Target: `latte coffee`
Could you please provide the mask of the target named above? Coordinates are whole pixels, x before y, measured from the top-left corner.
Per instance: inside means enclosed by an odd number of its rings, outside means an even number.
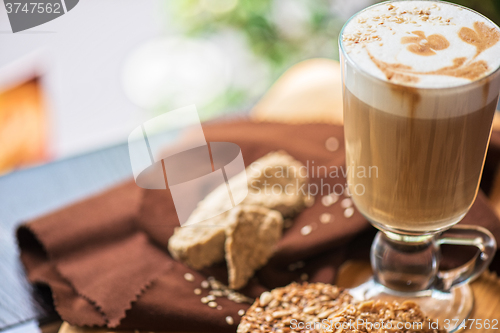
[[[349,188],[357,208],[373,223],[380,228],[410,234],[432,233],[448,227],[461,220],[474,201],[478,188],[490,135],[492,121],[500,90],[500,29],[484,16],[463,7],[439,1],[394,1],[375,5],[357,14],[344,27],[341,38],[344,102],[344,117],[347,167],[354,171],[348,173]],[[357,168],[376,170],[368,177],[357,177]]]

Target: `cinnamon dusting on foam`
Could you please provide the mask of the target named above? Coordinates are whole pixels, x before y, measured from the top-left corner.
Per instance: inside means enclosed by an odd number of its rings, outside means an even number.
[[[444,67],[438,70],[429,72],[422,72],[417,74],[428,75],[444,75],[467,79],[472,81],[478,79],[484,75],[489,69],[488,64],[483,60],[478,61],[474,62],[467,62],[467,59],[464,57],[461,57],[453,59],[453,66]]]
[[[462,27],[459,32],[459,36],[461,40],[476,47],[476,54],[474,58],[476,57],[485,50],[491,47],[497,43],[500,39],[500,32],[495,28],[488,28],[484,22],[475,22],[473,25],[474,30],[467,27]]]
[[[475,60],[479,55],[496,44],[500,41],[500,30],[496,27],[489,27],[485,22],[473,21],[469,20],[467,24],[472,24],[472,29],[466,26],[454,28],[440,28],[454,33],[458,38],[448,40],[443,34],[433,33],[433,26],[444,26],[457,25],[452,18],[444,18],[440,15],[447,15],[440,12],[441,8],[436,4],[426,5],[409,9],[408,5],[401,3],[401,9],[394,5],[398,2],[386,5],[386,10],[379,11],[376,7],[370,11],[370,15],[360,15],[354,25],[358,30],[351,29],[342,36],[347,53],[365,51],[369,58],[389,81],[414,86],[422,80],[422,76],[434,75],[451,77],[473,81],[487,75],[491,70],[497,67],[494,59],[495,67],[489,66],[487,60]],[[408,51],[416,55],[428,58],[439,56],[439,52],[454,46],[447,52],[448,57],[451,51],[457,50],[466,51],[462,46],[458,45],[461,41],[475,47],[477,51],[473,57],[468,50],[465,54],[458,54],[452,61],[451,65],[442,63],[442,67],[432,70],[425,70],[424,63],[416,63],[421,66],[418,70],[411,66],[397,61],[392,63],[380,60],[369,51],[369,47],[375,40],[381,48],[386,40],[397,33],[401,36],[405,32],[409,35],[402,37],[394,36],[391,41],[403,46]],[[419,27],[423,25],[427,27],[425,32],[419,29],[407,31],[402,25],[400,29],[399,24]],[[394,41],[395,37],[399,38],[399,43]],[[485,57],[491,59],[491,53]],[[390,58],[384,55],[384,59]]]
[[[392,64],[384,62],[376,58],[367,50],[366,50],[369,57],[384,74],[390,82],[391,81],[406,83],[417,83],[420,79],[417,77],[412,75],[404,74],[404,72],[411,72],[412,67],[406,65],[400,64]]]
[[[487,63],[483,60],[467,63],[465,57],[461,57],[453,59],[453,65],[441,68],[435,71],[420,72],[412,70],[412,67],[398,63],[394,64],[384,62],[376,58],[367,50],[367,54],[377,67],[382,71],[389,81],[407,84],[418,83],[419,79],[416,75],[443,75],[467,79],[472,81],[481,78],[489,69]]]
[[[365,18],[361,17],[357,19],[357,23],[362,27],[351,34],[343,34],[343,42],[346,46],[350,46],[354,44],[367,44],[374,41],[380,41],[381,37],[377,33],[377,28],[387,23],[408,24],[413,24],[419,27],[425,22],[435,25],[455,25],[455,23],[451,22],[451,18],[444,18],[441,16],[431,16],[431,10],[435,9],[439,11],[440,7],[434,4],[424,9],[419,9],[416,7],[412,10],[397,11],[400,9],[392,4],[388,4],[388,10],[390,14],[382,14],[374,16],[370,18]],[[393,29],[389,27],[388,29],[392,31]],[[394,30],[392,34],[396,33]]]
[[[443,75],[467,79],[472,81],[484,76],[489,69],[487,62],[483,60],[477,61],[467,61],[467,57],[458,57],[453,60],[453,65],[444,67],[434,71],[429,71],[423,72],[415,71],[409,66],[397,63],[393,64],[387,63],[375,58],[367,49],[367,54],[377,67],[384,73],[388,80],[406,84],[410,84],[419,82],[419,78],[413,75]],[[475,58],[485,50],[496,44],[500,39],[500,31],[494,28],[489,28],[482,22],[474,22],[473,26],[474,30],[466,27],[462,27],[459,32],[460,39],[467,43],[474,45],[477,50]],[[424,32],[420,31],[411,32],[418,37],[404,37],[400,40],[402,44],[412,43],[412,45],[408,46],[408,50],[418,55],[427,56],[435,55],[437,51],[448,48],[450,44],[448,40],[442,35],[434,34],[426,37]]]
[[[429,56],[437,54],[435,51],[443,50],[449,47],[450,43],[445,37],[439,34],[433,34],[427,37],[423,31],[413,31],[412,33],[418,37],[402,37],[401,44],[411,44],[406,48],[411,52],[423,56]]]

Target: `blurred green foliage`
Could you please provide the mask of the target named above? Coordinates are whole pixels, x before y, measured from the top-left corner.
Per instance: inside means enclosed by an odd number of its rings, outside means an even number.
[[[214,96],[213,102],[199,107],[204,110],[202,116],[210,117],[232,110],[247,108],[259,98],[286,69],[298,62],[309,58],[322,57],[338,59],[338,36],[345,20],[337,15],[332,5],[336,0],[181,0],[168,2],[169,24],[176,29],[175,33],[182,37],[220,42],[219,36],[230,36],[229,44],[239,45],[236,50],[226,46],[221,49],[226,52],[225,56],[246,58],[245,54],[250,56],[245,62],[235,61],[237,68],[233,67],[233,73],[240,78],[246,78],[249,83],[245,86],[231,84],[222,96]]]
[[[303,32],[293,35],[287,34],[287,29],[294,30],[298,27],[284,27],[279,25],[280,15],[279,0],[184,0],[174,2],[174,19],[176,24],[181,27],[187,36],[203,37],[224,29],[234,29],[244,34],[252,51],[258,56],[269,62],[273,68],[279,71],[293,63],[306,58],[322,56],[327,57],[338,57],[337,42],[338,34],[343,24],[343,20],[338,18],[331,10],[332,0],[296,0],[296,10],[300,9],[304,10],[295,23],[293,17],[289,18],[290,25],[299,24]],[[286,16],[291,13],[282,13]]]

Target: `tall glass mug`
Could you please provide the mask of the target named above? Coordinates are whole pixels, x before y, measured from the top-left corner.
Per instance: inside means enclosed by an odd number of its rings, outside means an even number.
[[[359,45],[356,49],[349,45],[367,42],[382,45],[385,41],[373,32],[387,17],[390,35],[401,36],[399,29],[411,30],[399,38],[410,61],[428,61],[461,40],[455,35],[432,34],[432,28],[412,28],[403,22],[398,29],[398,17],[406,17],[396,12],[402,1],[391,1],[370,7],[357,14],[346,23],[340,37],[340,48],[343,86],[346,159],[349,189],[356,207],[379,231],[372,245],[371,260],[374,276],[371,281],[353,290],[362,299],[381,298],[392,300],[414,300],[432,317],[451,332],[470,314],[474,298],[468,284],[488,267],[496,250],[495,239],[488,230],[477,226],[456,225],[467,213],[477,194],[500,88],[500,69],[489,70],[488,74],[474,73],[467,77],[465,71],[480,59],[480,47],[475,59],[455,58],[448,60],[454,65],[426,72],[405,64],[394,63],[403,55],[383,57],[382,51],[376,56]],[[462,267],[446,271],[439,270],[441,244],[476,246],[478,254]],[[367,20],[360,15],[375,8],[384,8],[381,14],[354,32],[346,33],[346,28],[354,19],[364,24]],[[497,27],[485,17],[466,8],[437,1],[428,1],[428,9],[443,6],[455,6],[474,15],[491,27]],[[445,81],[454,75],[468,78],[462,83],[446,87]],[[466,40],[465,33],[475,30],[475,26],[460,31],[464,40],[463,50],[475,44]],[[430,86],[421,88],[415,82],[428,79],[432,75]],[[425,10],[417,15],[425,21],[434,19]],[[388,79],[382,78],[369,69],[377,67]],[[451,22],[436,20],[436,26]],[[366,51],[367,57],[352,57]],[[360,60],[369,63],[362,66]]]

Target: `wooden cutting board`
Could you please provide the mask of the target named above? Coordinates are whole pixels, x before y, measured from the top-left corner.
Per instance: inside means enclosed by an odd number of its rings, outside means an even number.
[[[283,74],[255,106],[251,113],[254,120],[261,121],[277,121],[289,123],[303,123],[320,122],[342,124],[342,94],[339,62],[327,59],[310,59],[295,65]],[[475,298],[475,306],[471,318],[478,319],[500,319],[500,280],[496,274],[490,272],[486,272],[471,285]],[[339,273],[337,285],[348,288],[356,286],[367,280],[371,275],[371,268],[369,262],[351,262],[344,263]],[[58,333],[105,333],[111,331],[79,328],[63,322]],[[500,213],[500,176],[495,188],[498,187],[498,200],[492,203],[496,210]],[[484,328],[479,330],[471,329],[466,331],[476,333],[495,332]],[[500,130],[500,118],[496,115],[493,125]]]

